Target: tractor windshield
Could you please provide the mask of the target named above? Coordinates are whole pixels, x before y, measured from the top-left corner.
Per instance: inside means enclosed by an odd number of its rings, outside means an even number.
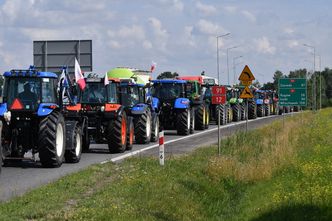
[[[183,90],[184,92],[184,86],[183,84],[175,83],[155,83],[152,88],[151,93],[153,97],[156,97],[160,99],[166,100],[170,100],[175,99],[181,97],[185,96],[184,95]]]
[[[96,82],[86,82],[86,87],[84,91],[82,91],[80,96],[81,98],[81,103],[99,104],[110,103],[116,104],[119,103],[117,87],[117,84],[112,82],[105,86],[103,82],[98,81]]]
[[[255,98],[258,99],[264,99],[265,98],[264,93],[261,93],[259,92],[255,94]]]
[[[145,102],[144,95],[144,90],[143,88],[136,85],[135,86],[131,85],[121,86],[121,104],[127,107],[132,107],[139,103],[143,103]]]
[[[14,77],[10,78],[6,78],[5,86],[4,97],[8,105],[9,109],[32,110],[37,110],[38,105],[41,101],[41,78],[29,78],[21,77],[19,78]]]
[[[81,103],[105,103],[106,101],[106,91],[104,83],[100,82],[88,82],[84,91],[82,92]]]

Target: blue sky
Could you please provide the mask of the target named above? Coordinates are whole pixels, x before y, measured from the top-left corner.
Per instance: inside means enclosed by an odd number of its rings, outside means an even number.
[[[311,49],[303,46],[303,44],[313,45],[316,49],[316,53],[321,56],[321,67],[330,67],[332,46],[332,16],[330,12],[332,8],[332,1],[322,0],[313,1],[305,0],[282,1],[262,0],[225,1],[181,0],[129,0],[125,1],[115,0],[56,0],[1,0],[0,5],[0,71],[16,68],[24,68],[33,62],[32,55],[32,40],[93,39],[93,61],[94,71],[103,73],[111,68],[119,66],[128,66],[143,69],[149,69],[152,61],[158,63],[154,76],[163,71],[175,71],[181,74],[199,75],[203,70],[210,76],[217,76],[216,57],[216,36],[230,32],[230,35],[220,40],[220,75],[222,83],[227,83],[226,49],[232,47],[239,46],[229,51],[229,63],[230,83],[233,83],[233,58],[243,56],[236,59],[236,79],[245,64],[249,65],[253,73],[260,82],[271,81],[274,73],[277,69],[285,73],[295,69],[302,68],[313,69],[313,57]],[[317,66],[315,70],[319,69],[319,57],[316,57]]]

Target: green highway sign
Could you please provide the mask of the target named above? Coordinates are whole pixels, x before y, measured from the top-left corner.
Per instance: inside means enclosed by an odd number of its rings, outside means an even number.
[[[279,85],[278,89],[279,99],[279,105],[282,106],[306,106],[307,104],[307,86],[306,79],[304,78],[281,78],[283,79],[279,79]]]

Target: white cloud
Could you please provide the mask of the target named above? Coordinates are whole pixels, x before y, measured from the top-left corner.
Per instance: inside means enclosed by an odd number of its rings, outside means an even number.
[[[268,54],[274,54],[276,50],[276,48],[271,45],[269,39],[267,37],[263,36],[262,38],[256,39],[254,41],[256,46],[256,50],[261,53]]]
[[[193,38],[193,31],[194,27],[192,26],[186,26],[184,29],[184,33],[185,43],[190,46],[195,47],[196,45],[196,44]]]
[[[143,48],[146,49],[151,49],[153,46],[151,42],[147,40],[146,39],[143,43]]]
[[[162,27],[162,24],[160,20],[154,17],[151,17],[148,19],[153,30],[155,37],[154,41],[157,43],[158,47],[159,48],[163,50],[167,50],[166,49],[167,42],[169,35],[167,31],[167,30]]]
[[[283,29],[284,33],[289,34],[293,34],[295,32],[294,29],[290,28],[291,27],[286,27],[285,29],[284,27],[284,31]]]
[[[178,0],[173,0],[173,5],[175,9],[179,11],[183,11],[184,7],[184,5],[182,1]]]
[[[219,25],[204,19],[200,19],[197,24],[197,27],[200,32],[204,34],[213,35],[215,36],[226,32],[224,28],[220,26]]]
[[[299,42],[296,40],[291,40],[289,41],[288,42],[288,47],[293,48],[299,46]]]
[[[118,49],[122,47],[119,42],[114,40],[110,40],[108,43],[109,46],[113,49]]]
[[[250,12],[246,10],[242,10],[241,13],[248,19],[252,22],[255,22],[256,20],[256,19],[255,15]]]
[[[202,14],[207,15],[215,14],[217,10],[215,6],[201,3],[199,0],[197,3],[196,1],[196,7]]]
[[[227,12],[231,13],[235,13],[237,11],[237,7],[233,6],[225,6],[224,8]]]
[[[134,25],[130,27],[124,26],[122,26],[117,33],[117,37],[118,36],[122,38],[129,38],[134,39],[141,40],[145,39],[145,32],[143,28],[140,26]]]

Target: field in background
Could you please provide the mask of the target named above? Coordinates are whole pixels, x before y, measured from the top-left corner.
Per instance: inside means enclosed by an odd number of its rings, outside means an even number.
[[[164,220],[332,220],[332,109],[325,109],[316,113],[307,112],[289,117],[265,127],[248,133],[240,133],[222,141],[222,156],[217,156],[216,146],[201,149],[185,156],[173,156],[167,159],[164,167],[159,167],[157,158],[132,158],[120,164],[95,165],[86,170],[63,178],[56,182],[32,191],[7,203],[0,204],[0,220]]]

